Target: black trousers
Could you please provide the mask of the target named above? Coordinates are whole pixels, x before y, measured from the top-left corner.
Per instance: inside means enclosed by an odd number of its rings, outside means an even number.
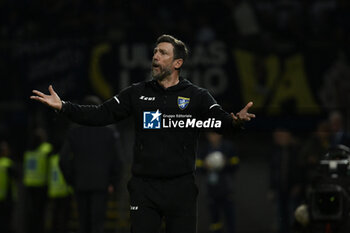
[[[25,192],[24,215],[25,227],[26,233],[45,233],[45,221],[46,219],[45,214],[47,206],[47,187],[26,187]]]
[[[3,200],[5,201],[0,201],[0,232],[5,232],[9,233],[13,232],[12,225],[12,218],[13,202],[10,200]]]
[[[76,198],[78,210],[79,228],[79,233],[102,233],[104,230],[104,223],[106,214],[108,195],[108,190],[104,191],[76,191]]]
[[[67,197],[56,198],[52,198],[50,201],[52,202],[52,220],[51,233],[67,233],[68,231],[68,224],[71,211],[71,196],[67,196]]]
[[[163,218],[165,220],[166,233],[195,233],[197,230],[197,203],[198,189],[193,174],[170,179],[153,179],[136,177],[132,177],[128,183],[128,187],[130,198],[130,207],[131,229],[131,233],[156,233],[160,231]]]
[[[234,207],[234,203],[231,196],[229,195],[223,195],[220,197],[208,197],[208,202],[212,223],[211,227],[211,231],[217,233],[225,232],[224,229],[226,224],[227,233],[235,233],[235,224]],[[225,219],[225,223],[224,225],[223,223],[224,221],[223,216]]]

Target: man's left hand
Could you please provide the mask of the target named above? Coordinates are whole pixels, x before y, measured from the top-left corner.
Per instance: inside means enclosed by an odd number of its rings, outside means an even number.
[[[253,102],[249,102],[242,110],[235,115],[236,114],[231,113],[231,115],[235,121],[249,121],[253,118],[255,118],[255,114],[248,113],[249,108],[253,106]]]

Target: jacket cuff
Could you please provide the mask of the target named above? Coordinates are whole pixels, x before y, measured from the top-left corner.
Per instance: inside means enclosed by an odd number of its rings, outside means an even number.
[[[62,101],[62,106],[60,110],[55,109],[55,111],[57,114],[61,114],[65,112],[66,108],[67,102],[62,100],[61,103]]]
[[[244,126],[244,121],[240,120],[238,120],[232,119],[232,125],[234,128],[238,128],[244,130],[245,129]]]

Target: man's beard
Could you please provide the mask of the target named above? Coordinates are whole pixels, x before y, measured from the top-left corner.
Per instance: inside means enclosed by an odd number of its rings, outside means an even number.
[[[157,67],[160,69],[160,72],[156,72],[152,66],[151,73],[151,75],[154,80],[160,81],[164,80],[167,76],[170,76],[172,72],[171,71],[168,67],[163,68],[160,66]]]

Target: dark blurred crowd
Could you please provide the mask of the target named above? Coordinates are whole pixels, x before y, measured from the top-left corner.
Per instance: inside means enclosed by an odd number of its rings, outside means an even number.
[[[121,156],[121,147],[118,131],[113,127],[85,127],[77,125],[61,125],[63,134],[59,135],[57,130],[51,130],[39,125],[30,128],[23,153],[16,151],[16,143],[10,144],[7,135],[1,134],[0,152],[0,232],[9,233],[15,232],[32,233],[42,233],[46,232],[57,233],[71,232],[92,233],[104,232],[104,228],[110,232],[114,232],[117,224],[116,199],[122,192],[119,184],[121,180],[123,168]],[[100,104],[98,97],[86,97],[85,104]],[[114,221],[108,223],[107,216]]]
[[[238,43],[247,43],[241,38],[256,38],[255,43],[266,49],[288,50],[294,47],[325,46],[348,47],[350,27],[348,23],[349,19],[350,3],[345,0],[238,0],[214,0],[158,1],[159,0],[133,1],[119,0],[115,1],[103,0],[90,0],[86,1],[78,0],[62,0],[51,2],[40,0],[17,0],[15,1],[1,1],[0,8],[2,18],[0,31],[2,40],[24,40],[53,37],[57,38],[78,36],[76,37],[121,39],[135,41],[153,40],[154,36],[165,32],[180,35],[186,42],[194,37],[200,41],[209,40],[217,38]]]
[[[329,114],[329,118],[321,121],[317,124],[315,131],[309,134],[296,134],[293,129],[283,128],[276,129],[273,133],[273,148],[270,155],[270,185],[271,191],[268,196],[277,203],[277,213],[276,218],[278,225],[278,232],[282,233],[289,232],[300,232],[298,231],[292,231],[292,226],[295,222],[295,211],[298,206],[302,204],[308,204],[311,212],[311,193],[315,188],[315,184],[323,175],[321,167],[321,160],[327,160],[327,153],[341,145],[350,146],[350,136],[349,132],[345,127],[344,118],[340,112],[334,111]],[[338,232],[347,232],[349,228],[346,229]],[[309,230],[301,232],[318,232]],[[311,213],[308,220],[311,222]],[[332,210],[328,210],[330,214]],[[350,179],[350,176],[345,179]]]

